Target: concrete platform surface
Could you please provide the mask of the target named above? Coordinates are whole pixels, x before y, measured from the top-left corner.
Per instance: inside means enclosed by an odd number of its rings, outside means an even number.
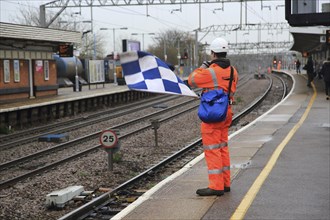
[[[244,169],[232,169],[232,179],[231,192],[219,197],[214,196],[206,197],[201,197],[195,194],[197,189],[207,187],[208,183],[207,174],[207,169],[203,154],[196,158],[182,169],[170,176],[154,187],[112,219],[210,219],[258,219],[330,219],[329,204],[330,197],[329,188],[330,165],[329,160],[330,153],[329,149],[330,141],[330,101],[326,99],[323,89],[323,81],[315,80],[316,92],[306,86],[306,80],[303,76],[291,73],[294,79],[294,89],[283,101],[258,119],[244,128],[230,135],[229,145],[232,165],[250,162],[249,166]]]
[[[16,101],[15,100],[11,101],[0,101],[0,112],[7,112],[35,107],[42,105],[53,104],[60,103],[64,101],[72,101],[80,99],[83,97],[87,98],[96,97],[102,95],[111,94],[128,91],[128,87],[125,85],[118,85],[111,83],[105,83],[103,88],[103,84],[93,85],[85,85],[82,87],[82,91],[74,92],[72,87],[60,88],[58,90],[58,96],[51,96],[27,99]]]

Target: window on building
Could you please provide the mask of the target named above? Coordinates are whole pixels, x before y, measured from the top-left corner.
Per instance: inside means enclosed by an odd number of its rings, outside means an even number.
[[[9,83],[10,81],[10,62],[9,60],[5,60],[3,61],[4,65],[4,81],[5,83]]]
[[[14,82],[20,82],[20,64],[19,60],[15,60],[13,61],[14,69]]]
[[[49,61],[44,61],[44,78],[45,80],[49,80]]]

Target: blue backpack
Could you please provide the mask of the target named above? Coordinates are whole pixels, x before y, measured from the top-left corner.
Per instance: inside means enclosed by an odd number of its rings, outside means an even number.
[[[199,104],[198,114],[199,118],[204,122],[209,123],[216,122],[220,122],[225,120],[227,114],[228,104],[228,102],[229,104],[227,92],[226,94],[222,89],[218,90],[212,90],[202,94],[201,101],[200,106]]]
[[[223,89],[213,90],[207,91],[209,92],[202,93],[201,100],[198,110],[198,115],[201,120],[206,123],[211,123],[224,121],[226,118],[228,107],[230,100],[230,96],[231,86],[233,78],[233,69],[231,66],[231,71],[229,85],[229,94],[225,93]]]

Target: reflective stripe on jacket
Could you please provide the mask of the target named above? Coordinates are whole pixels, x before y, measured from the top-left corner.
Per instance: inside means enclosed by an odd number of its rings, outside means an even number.
[[[231,69],[230,66],[224,69],[222,68],[216,64],[211,64],[209,68],[206,69],[200,68],[195,69],[189,76],[188,81],[189,85],[193,88],[198,88],[211,89],[209,90],[222,88],[226,92],[228,93],[228,91],[230,76]],[[236,90],[236,86],[238,79],[238,75],[236,70],[233,66],[234,73],[233,78],[231,89],[231,93],[234,94]]]

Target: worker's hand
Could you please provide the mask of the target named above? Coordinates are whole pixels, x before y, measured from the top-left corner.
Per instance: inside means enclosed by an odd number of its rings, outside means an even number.
[[[206,69],[210,66],[211,62],[212,61],[204,61],[200,67],[201,68]]]

